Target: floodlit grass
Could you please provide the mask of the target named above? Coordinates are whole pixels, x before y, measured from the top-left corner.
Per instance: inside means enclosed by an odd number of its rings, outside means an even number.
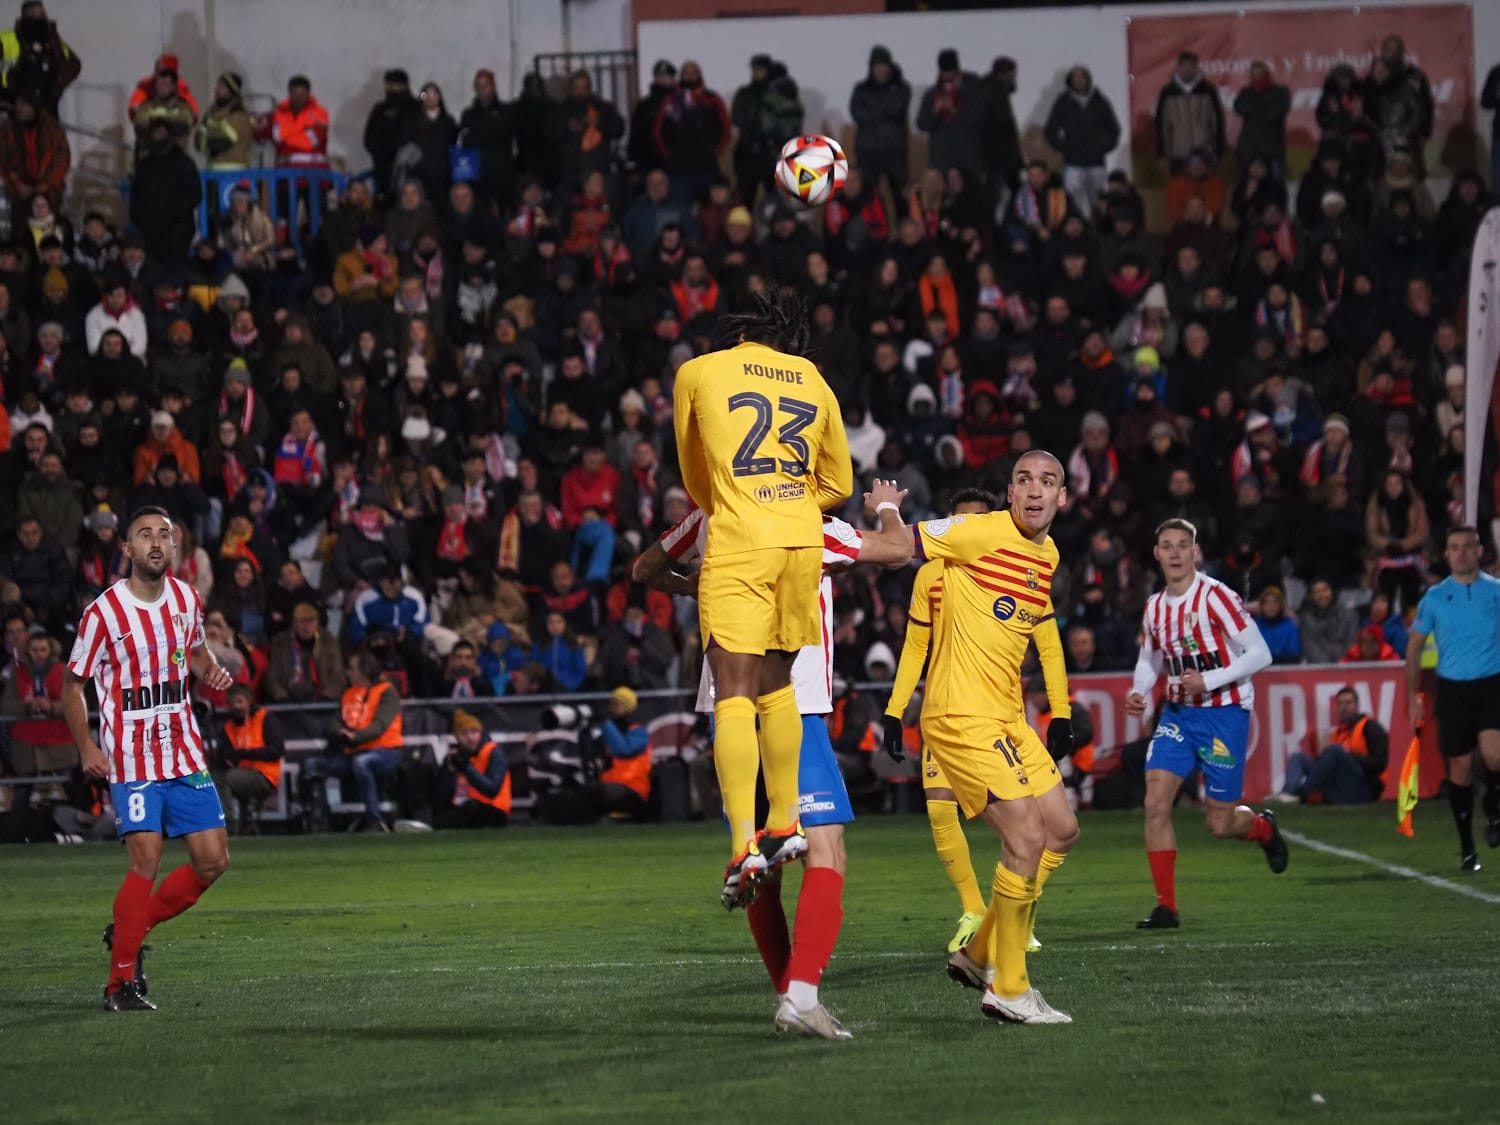
[[[1056,1029],[993,1025],[941,969],[958,909],[921,817],[871,818],[852,826],[844,937],[824,985],[824,998],[857,1037],[847,1043],[778,1039],[771,1024],[775,1004],[741,916],[716,906],[723,836],[709,825],[233,842],[234,866],[192,911],[152,934],[147,966],[158,1013],[108,1014],[98,1010],[107,961],[98,939],[125,863],[120,848],[0,848],[0,1120],[12,1123],[579,1121],[1066,1121],[1489,1120],[1500,1103],[1494,1019],[1500,906],[1295,845],[1288,874],[1271,877],[1257,847],[1211,841],[1194,813],[1179,810],[1181,931],[1138,934],[1132,924],[1154,904],[1136,814],[1085,815],[1081,845],[1046,890],[1037,929],[1046,949],[1031,958],[1033,982],[1077,1023]],[[1444,808],[1435,801],[1419,810],[1416,840],[1397,839],[1391,810],[1292,810],[1282,824],[1317,839],[1458,881],[1456,851]],[[998,849],[976,828],[969,833],[984,886]],[[1500,852],[1492,865],[1466,885],[1500,894]]]

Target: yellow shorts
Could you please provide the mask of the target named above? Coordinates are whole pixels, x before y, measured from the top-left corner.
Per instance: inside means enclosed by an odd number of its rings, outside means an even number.
[[[727,652],[760,655],[773,650],[792,652],[821,644],[821,619],[819,609],[819,589],[822,571],[821,547],[761,549],[704,559],[699,580],[700,625],[705,647],[711,642]]]
[[[921,765],[921,784],[925,790],[951,790],[952,786],[942,768],[937,762],[927,738],[924,725],[922,758]]]
[[[924,760],[929,755],[955,795],[966,818],[977,817],[991,802],[1041,796],[1060,783],[1061,777],[1045,746],[1023,718],[1008,722],[976,715],[923,718]],[[924,785],[935,785],[924,768]]]

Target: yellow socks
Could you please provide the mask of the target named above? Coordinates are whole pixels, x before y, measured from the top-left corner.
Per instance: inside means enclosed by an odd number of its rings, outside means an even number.
[[[1064,862],[1066,855],[1048,850],[1044,850],[1041,855],[1037,880],[1037,891],[1029,912],[1027,928],[1029,934],[1034,930],[1035,918],[1038,902],[1045,884],[1050,875]]]
[[[996,868],[992,891],[991,909],[994,915],[994,925],[990,940],[990,957],[996,973],[992,989],[1003,998],[1015,998],[1030,988],[1026,965],[1026,946],[1030,931],[1030,912],[1038,892],[1038,879],[1021,877],[1000,864]]]
[[[769,809],[766,827],[773,830],[786,828],[798,821],[800,802],[799,768],[802,733],[802,718],[798,710],[793,687],[789,686],[759,697],[755,705],[760,717],[760,758],[763,766]]]
[[[958,892],[961,900],[963,914],[984,914],[986,908],[973,870],[968,843],[962,827],[957,802],[948,800],[929,800],[926,807],[935,846],[945,871]]]
[[[722,795],[725,814],[729,822],[732,858],[738,855],[756,835],[755,816],[756,781],[759,763],[754,702],[744,696],[717,701],[715,708],[714,763]]]

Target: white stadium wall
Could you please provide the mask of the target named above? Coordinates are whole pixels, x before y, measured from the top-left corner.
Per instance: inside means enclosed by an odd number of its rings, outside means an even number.
[[[650,66],[658,58],[699,60],[709,84],[727,96],[748,77],[748,57],[764,50],[785,63],[800,85],[807,111],[806,128],[847,140],[852,132],[847,103],[852,84],[866,73],[869,48],[878,43],[889,47],[913,88],[912,114],[935,74],[936,54],[944,47],[956,47],[965,69],[984,74],[996,56],[1007,55],[1019,62],[1019,88],[1013,102],[1031,153],[1069,68],[1086,65],[1124,123],[1130,96],[1126,30],[1129,19],[1142,16],[1355,6],[1310,0],[1306,2],[1163,4],[993,10],[964,12],[644,22],[637,29],[641,82],[649,81]],[[1481,0],[1473,5],[1475,95],[1491,65],[1500,61],[1500,0]],[[1366,13],[1390,6],[1431,6],[1427,0],[1370,0],[1357,6]],[[1128,133],[1115,155],[1116,165],[1127,166],[1130,158]],[[1488,116],[1477,117],[1482,142],[1488,144]]]
[[[84,72],[62,101],[63,122],[112,138],[128,138],[126,102],[133,87],[163,50],[179,55],[182,76],[200,99],[210,96],[215,74],[228,69],[240,71],[257,110],[284,96],[287,78],[304,72],[332,118],[330,151],[353,171],[368,165],[361,143],[365,115],[380,94],[383,70],[397,65],[407,69],[415,86],[431,79],[440,85],[455,116],[470,99],[472,75],[481,67],[494,70],[502,96],[513,96],[534,55],[565,50],[618,50],[630,44],[630,0],[465,0],[48,0],[47,6],[62,34],[83,59]],[[121,174],[126,170],[119,154],[76,133],[72,138],[75,160]]]

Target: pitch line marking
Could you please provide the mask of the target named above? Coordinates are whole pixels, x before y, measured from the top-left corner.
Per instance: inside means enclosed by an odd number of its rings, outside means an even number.
[[[1332,845],[1292,831],[1283,830],[1283,837],[1301,846],[1341,858],[1371,866],[1403,878],[1413,879],[1430,886],[1442,889],[1489,904],[1500,905],[1500,895],[1484,891],[1402,865],[1390,863],[1365,853]]]

